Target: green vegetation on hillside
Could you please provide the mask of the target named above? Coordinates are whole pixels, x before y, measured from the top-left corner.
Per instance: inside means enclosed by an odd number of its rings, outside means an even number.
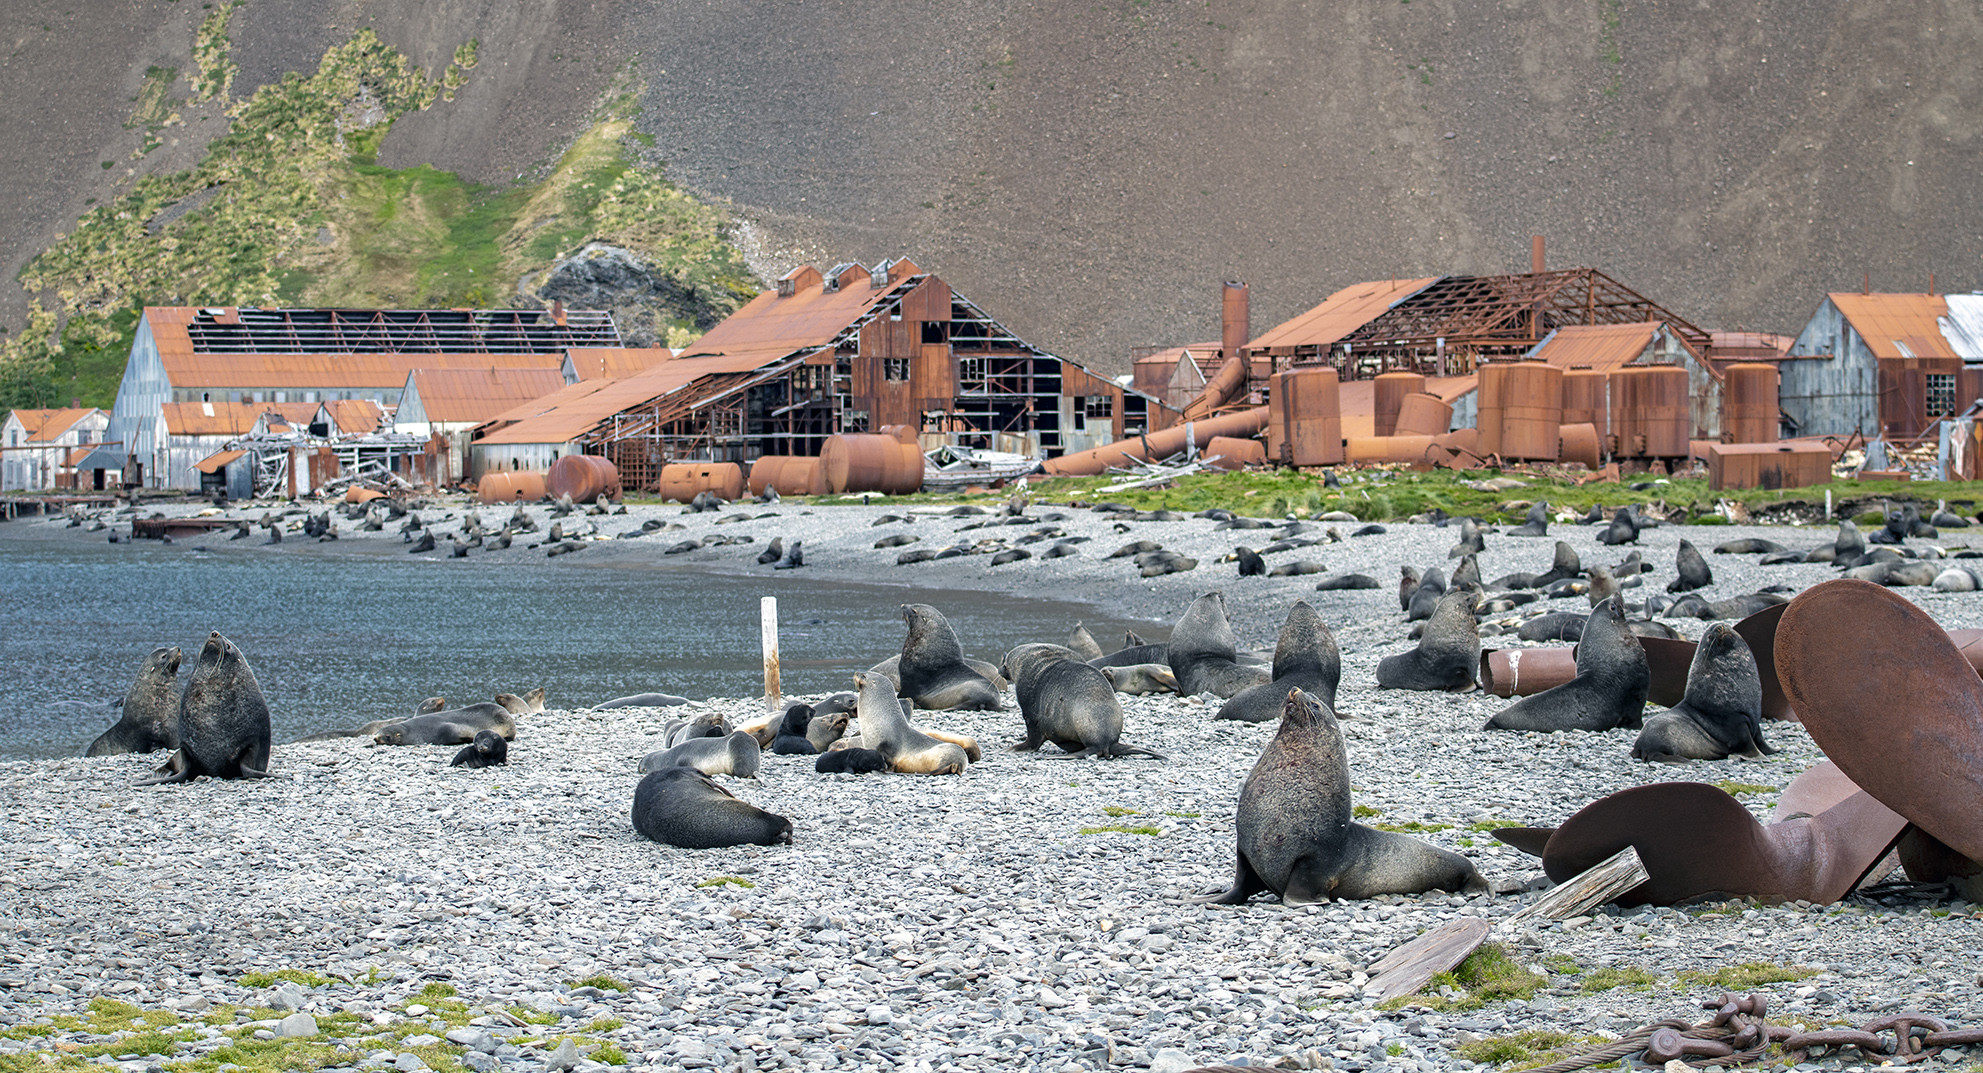
[[[20,280],[34,297],[27,330],[0,343],[0,405],[111,404],[144,305],[313,305],[408,307],[506,306],[517,303],[518,284],[590,240],[624,246],[647,258],[687,296],[664,322],[669,343],[682,346],[757,290],[741,258],[725,238],[727,215],[682,193],[640,158],[632,86],[619,85],[584,133],[536,185],[482,187],[427,165],[394,170],[377,164],[378,147],[396,119],[450,96],[476,62],[476,42],[464,43],[439,78],[431,78],[367,29],[327,51],[314,75],[291,74],[230,107],[228,128],[188,171],[142,176],[126,192],[82,217],[73,231],[28,264]],[[192,103],[228,95],[236,69],[227,54],[227,18],[233,4],[222,4],[202,21],[195,41]],[[131,120],[155,142],[157,126],[177,123],[176,70],[160,68],[147,75]]]

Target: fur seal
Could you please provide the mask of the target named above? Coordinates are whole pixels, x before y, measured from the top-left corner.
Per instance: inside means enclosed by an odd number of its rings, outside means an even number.
[[[1416,567],[1406,564],[1400,566],[1400,577],[1398,585],[1398,593],[1401,610],[1409,612],[1412,598],[1422,581],[1422,575]]]
[[[783,713],[770,746],[772,753],[780,755],[811,755],[819,751],[806,735],[807,728],[813,716],[812,706],[797,701],[787,706]]]
[[[1743,538],[1722,543],[1711,550],[1718,554],[1781,554],[1789,550],[1784,546],[1773,541],[1760,538]]]
[[[1636,635],[1626,627],[1621,599],[1615,597],[1600,604],[1589,614],[1576,651],[1576,676],[1571,681],[1524,698],[1489,719],[1483,729],[1546,731],[1584,730],[1603,731],[1619,727],[1640,728],[1650,685],[1650,669],[1646,654]]]
[[[1269,682],[1248,688],[1227,701],[1214,718],[1258,723],[1272,720],[1280,715],[1289,689],[1300,689],[1333,711],[1341,670],[1340,650],[1329,628],[1306,602],[1297,600],[1288,612],[1279,635]]]
[[[781,570],[801,568],[805,565],[802,546],[804,541],[796,540],[790,546],[783,561],[774,564],[774,569]]]
[[[1067,646],[1085,660],[1099,659],[1105,655],[1099,644],[1082,623],[1077,623],[1076,627],[1071,631]]]
[[[1476,555],[1469,554],[1463,558],[1459,566],[1455,568],[1448,583],[1449,588],[1466,588],[1478,590],[1482,588],[1482,581]]]
[[[1590,606],[1595,607],[1601,603],[1619,594],[1620,588],[1616,579],[1608,568],[1601,566],[1592,566],[1588,572],[1589,583],[1586,593]]]
[[[856,673],[854,680],[859,692],[858,712],[862,746],[880,753],[893,771],[916,774],[962,774],[969,758],[961,745],[931,737],[912,725],[905,715],[893,686],[885,676],[872,672]]]
[[[817,773],[836,773],[861,774],[888,770],[887,762],[878,751],[864,748],[849,748],[822,752],[815,762],[814,768]]]
[[[1746,641],[1729,624],[1717,622],[1709,627],[1696,648],[1688,670],[1685,693],[1681,703],[1645,719],[1644,726],[1632,749],[1633,758],[1650,761],[1719,760],[1735,754],[1756,757],[1777,751],[1763,740],[1761,729],[1762,687],[1757,663]]]
[[[1526,537],[1542,537],[1547,535],[1548,515],[1548,505],[1546,501],[1538,501],[1530,506],[1526,514],[1524,524],[1508,531],[1508,535]]]
[[[805,736],[816,752],[824,752],[836,742],[844,737],[853,713],[844,709],[827,710],[822,706],[816,706],[813,714],[806,724]]]
[[[1598,536],[1599,542],[1608,545],[1615,545],[1627,543],[1636,543],[1639,528],[1638,521],[1630,505],[1618,508],[1613,514],[1606,530]]]
[[[1427,569],[1407,602],[1407,621],[1419,621],[1430,617],[1448,588],[1444,575],[1437,567]]]
[[[769,565],[775,563],[784,556],[784,548],[782,537],[773,537],[767,546],[756,556],[756,562],[760,565]]]
[[[507,764],[508,752],[508,743],[501,735],[492,730],[483,730],[477,732],[472,742],[460,750],[454,757],[450,766],[458,767],[481,768]]]
[[[1478,554],[1484,551],[1484,541],[1480,528],[1473,518],[1469,517],[1462,520],[1460,540],[1448,550],[1447,559],[1459,558],[1472,554]]]
[[[1464,590],[1457,590],[1439,598],[1415,650],[1387,657],[1379,663],[1376,673],[1378,687],[1429,691],[1436,690],[1462,692],[1472,688],[1477,674],[1481,646],[1477,624],[1473,611],[1475,595]]]
[[[521,697],[508,693],[497,693],[494,698],[494,702],[502,706],[513,715],[537,714],[545,711],[546,690],[542,686]]]
[[[1687,592],[1706,587],[1713,583],[1712,573],[1705,559],[1689,541],[1683,538],[1679,542],[1677,553],[1678,577],[1667,585],[1666,590],[1671,593]]]
[[[1175,676],[1166,664],[1150,663],[1097,667],[1109,680],[1117,692],[1133,695],[1144,695],[1163,692],[1177,693],[1177,684]]]
[[[1524,621],[1517,631],[1519,639],[1530,641],[1576,641],[1581,637],[1587,616],[1568,612],[1552,612]]]
[[[595,712],[626,708],[659,707],[677,706],[688,703],[687,698],[661,693],[642,693],[612,699],[592,706],[589,710]]]
[[[178,718],[179,748],[159,770],[138,785],[186,782],[203,775],[219,778],[268,778],[271,754],[271,727],[268,708],[253,671],[237,648],[215,630],[205,641],[179,703]]]
[[[1197,597],[1174,627],[1166,649],[1165,660],[1175,676],[1180,694],[1189,696],[1208,692],[1228,699],[1246,688],[1269,680],[1271,672],[1262,668],[1245,666],[1237,662],[1236,644],[1221,591],[1213,591]]]
[[[670,747],[647,754],[639,763],[641,773],[650,773],[670,767],[690,767],[707,774],[726,774],[741,777],[754,777],[758,769],[762,751],[756,739],[747,731],[739,730],[720,737],[702,737],[690,738]]]
[[[983,674],[966,664],[961,645],[953,628],[935,607],[925,604],[903,604],[900,609],[909,629],[897,666],[901,691],[924,709],[1001,710],[999,687]],[[866,707],[866,696],[863,690],[862,707]]]
[[[124,698],[119,721],[94,740],[87,748],[85,756],[117,755],[177,748],[179,691],[176,677],[183,655],[178,647],[159,647],[149,653]]]
[[[1406,835],[1381,831],[1354,822],[1346,747],[1336,718],[1327,705],[1295,688],[1284,697],[1280,727],[1242,784],[1236,811],[1237,850],[1235,880],[1228,891],[1203,900],[1240,905],[1256,893],[1271,891],[1291,906],[1335,898],[1366,898],[1389,893],[1416,893],[1430,889],[1486,891],[1486,884],[1467,858]]]
[[[1363,574],[1353,573],[1329,577],[1316,584],[1314,588],[1318,591],[1368,590],[1381,588],[1381,584],[1377,579]]]
[[[695,738],[728,736],[732,729],[723,715],[716,712],[705,712],[692,719],[678,719],[669,721],[664,727],[662,734],[664,748],[669,748]]]
[[[386,746],[421,745],[457,745],[471,742],[478,731],[493,730],[507,739],[514,740],[516,729],[513,715],[501,705],[491,702],[481,702],[461,708],[414,716],[388,724],[372,735],[376,744]]]
[[[1234,555],[1238,563],[1238,576],[1261,576],[1265,574],[1266,568],[1264,561],[1258,553],[1251,549],[1236,545]]]
[[[682,848],[701,849],[748,845],[791,844],[793,827],[789,819],[763,811],[742,801],[705,774],[692,768],[675,767],[649,773],[636,788],[631,817],[636,831],[647,839]]]
[[[1025,737],[1011,748],[1015,751],[1036,751],[1049,740],[1064,750],[1065,758],[1141,755],[1167,759],[1151,750],[1120,744],[1124,716],[1110,677],[1081,660],[1072,649],[1050,644],[1023,644],[1007,652],[1001,669],[1012,682],[1025,729]]]
[[[1149,663],[1159,663],[1168,667],[1168,644],[1138,644],[1126,646],[1114,652],[1090,661],[1091,665],[1101,668],[1134,666]]]

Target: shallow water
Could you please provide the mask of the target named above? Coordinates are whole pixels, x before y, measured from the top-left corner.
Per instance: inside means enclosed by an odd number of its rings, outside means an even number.
[[[270,705],[275,741],[410,712],[424,697],[439,695],[461,704],[545,686],[551,708],[587,706],[612,697],[655,690],[697,699],[761,695],[760,596],[778,597],[783,692],[802,695],[851,688],[850,673],[898,653],[905,629],[896,607],[909,598],[934,604],[951,620],[970,655],[994,661],[1013,643],[1062,640],[1077,620],[1103,638],[1141,624],[1099,615],[1093,607],[990,594],[909,590],[812,581],[796,576],[732,577],[661,566],[631,568],[543,565],[476,568],[442,559],[338,558],[138,543],[0,540],[0,654],[7,701],[0,705],[0,759],[76,755],[117,717],[110,704],[123,696],[145,655],[157,645],[178,645],[185,654],[179,681],[186,681],[205,635],[216,628],[243,650]]]

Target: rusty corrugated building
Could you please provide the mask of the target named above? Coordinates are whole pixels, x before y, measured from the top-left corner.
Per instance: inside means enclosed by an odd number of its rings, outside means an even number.
[[[1983,396],[1983,295],[1830,293],[1781,360],[1779,404],[1800,436],[1860,433],[1892,440],[1915,439],[1932,433],[1938,420],[1961,413]]]

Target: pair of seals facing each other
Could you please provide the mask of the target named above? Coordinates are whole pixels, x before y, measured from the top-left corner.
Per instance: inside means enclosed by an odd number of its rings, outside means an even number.
[[[178,748],[161,768],[138,785],[186,782],[204,775],[219,778],[268,778],[272,746],[269,710],[254,673],[240,651],[217,631],[210,633],[201,650],[178,706]]]
[[[1614,596],[1597,605],[1588,616],[1576,652],[1576,675],[1571,681],[1524,698],[1489,719],[1483,729],[1542,731],[1590,730],[1603,731],[1619,727],[1640,728],[1651,680],[1649,663],[1642,644],[1626,624],[1621,597]],[[1760,684],[1757,705],[1760,709]]]
[[[1271,671],[1266,668],[1241,664],[1237,659],[1236,642],[1222,593],[1214,591],[1198,596],[1174,626],[1165,650],[1165,658],[1175,678],[1177,691],[1186,697],[1208,692],[1228,700],[1250,687],[1270,681]]]
[[[1110,756],[1144,755],[1167,760],[1153,750],[1121,744],[1124,716],[1111,678],[1103,671],[1081,660],[1079,653],[1062,645],[1036,644],[1019,645],[1006,654],[1001,671],[1012,683],[1025,727],[1025,737],[1013,746],[1014,751],[1036,751],[1049,740],[1065,751],[1064,759]]]
[[[1002,704],[997,667],[966,659],[954,629],[937,609],[927,604],[903,604],[900,609],[909,631],[899,656],[875,666],[869,673],[889,678],[903,696],[911,698],[919,708],[931,710],[1001,710]]]
[[[180,701],[176,678],[183,654],[178,647],[161,647],[153,650],[145,659],[136,678],[124,697],[119,721],[92,742],[84,754],[90,757],[154,751],[178,748],[178,708]]]
[[[1201,899],[1236,905],[1263,891],[1271,891],[1293,906],[1336,898],[1367,898],[1388,893],[1416,893],[1432,889],[1484,893],[1486,884],[1469,859],[1412,837],[1354,823],[1345,743],[1334,712],[1318,698],[1291,688],[1283,701],[1280,727],[1242,784],[1236,813],[1237,849],[1236,877],[1229,891]]]
[[[750,845],[791,844],[793,828],[790,819],[763,811],[743,801],[702,772],[689,767],[670,767],[645,775],[635,791],[631,820],[637,832],[648,839],[681,848],[700,849]]]

